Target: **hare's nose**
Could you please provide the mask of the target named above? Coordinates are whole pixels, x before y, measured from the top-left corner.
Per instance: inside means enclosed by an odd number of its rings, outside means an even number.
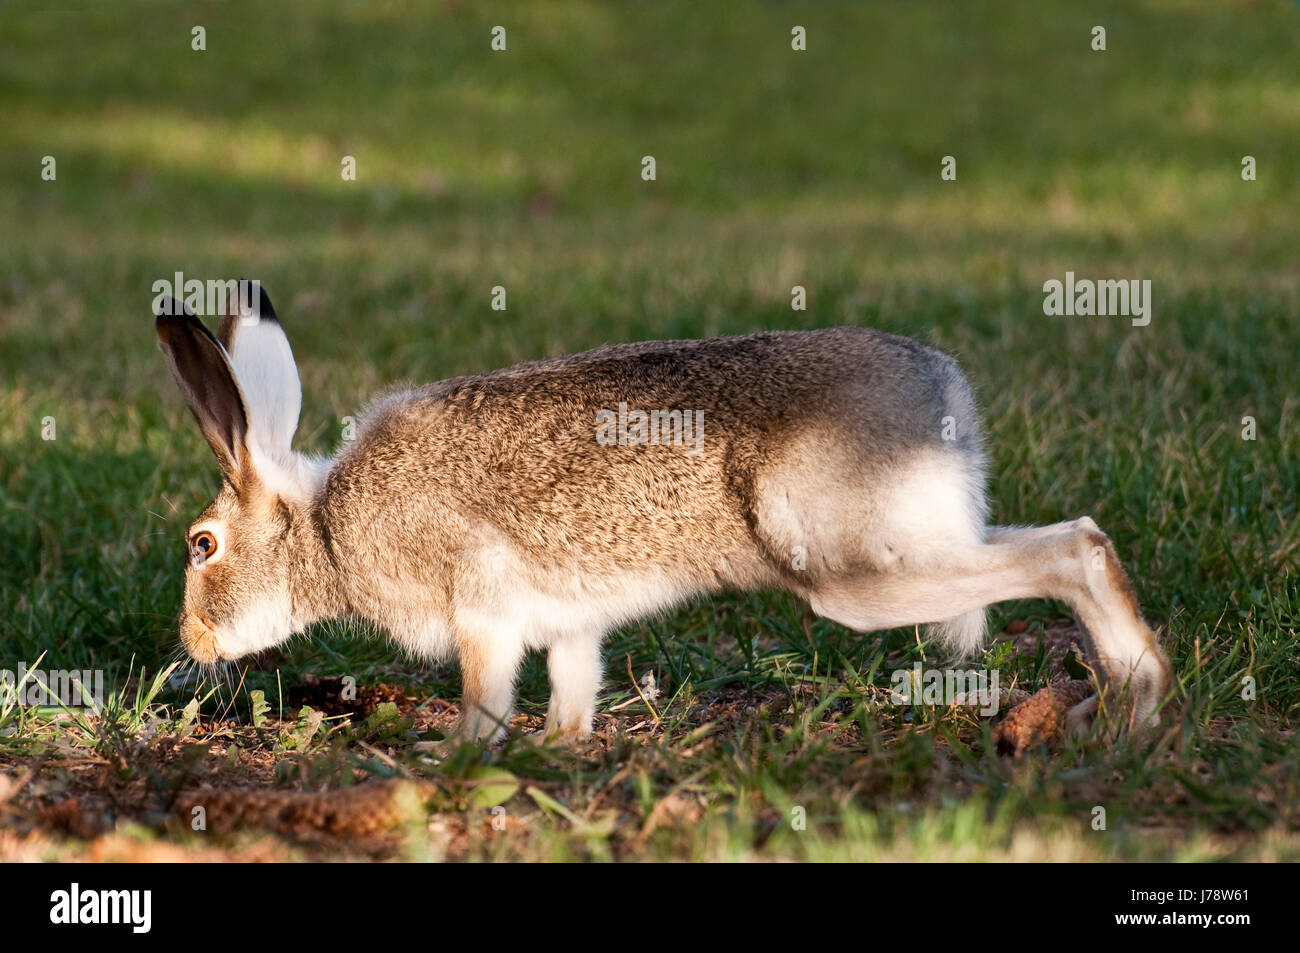
[[[197,661],[204,663],[214,662],[218,659],[217,636],[213,627],[198,615],[187,613],[183,618],[180,629],[181,640],[187,652]]]

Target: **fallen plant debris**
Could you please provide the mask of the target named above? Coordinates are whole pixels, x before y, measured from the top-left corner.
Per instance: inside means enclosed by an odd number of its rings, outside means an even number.
[[[387,833],[422,816],[437,788],[435,784],[401,779],[382,779],[330,790],[309,792],[247,788],[223,788],[203,787],[184,792],[175,801],[174,814],[193,829],[197,817],[201,818],[205,828],[221,835],[253,828],[275,832],[281,836],[298,839],[326,837],[371,837]]]
[[[1005,717],[994,729],[993,738],[1000,753],[1020,756],[1029,748],[1039,744],[1049,745],[1062,738],[1065,727],[1065,714],[1070,708],[1091,696],[1095,690],[1091,682],[1082,680],[1069,680],[1045,687],[1031,696],[1019,689],[1008,693],[1008,701],[1012,706]]]

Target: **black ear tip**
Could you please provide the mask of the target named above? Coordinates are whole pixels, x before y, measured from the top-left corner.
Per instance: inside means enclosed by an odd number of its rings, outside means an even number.
[[[260,294],[259,301],[259,310],[258,314],[259,320],[279,323],[275,310],[265,289],[259,282],[258,286]]]
[[[256,288],[258,292],[258,300],[255,305],[255,315],[258,321],[266,321],[279,323],[275,310],[267,293],[260,280],[240,279],[239,284],[242,299],[251,303],[249,297],[244,294],[244,288]]]
[[[182,328],[194,319],[179,308],[173,313],[169,313],[161,307],[155,317],[155,330],[159,340],[175,341]]]
[[[155,333],[157,346],[164,354],[172,353],[183,344],[183,332],[181,326],[186,319],[182,316],[164,313],[159,313],[155,319]]]
[[[168,317],[179,318],[194,318],[194,313],[183,301],[170,296],[163,296],[154,304],[154,315],[158,318]]]

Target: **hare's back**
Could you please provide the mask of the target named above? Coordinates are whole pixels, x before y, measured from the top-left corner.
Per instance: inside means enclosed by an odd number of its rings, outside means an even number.
[[[913,341],[869,329],[840,328],[805,332],[775,332],[720,339],[625,344],[433,384],[388,401],[371,414],[346,463],[350,486],[377,486],[375,504],[422,501],[429,528],[485,523],[521,547],[593,564],[730,566],[737,583],[748,583],[767,562],[785,560],[796,524],[834,522],[837,509],[871,507],[872,490],[898,463],[927,449],[953,453],[942,432],[947,417],[960,417],[959,429],[975,435],[970,393],[950,357]],[[794,514],[772,504],[783,497],[810,501]],[[765,519],[781,525],[768,546]]]

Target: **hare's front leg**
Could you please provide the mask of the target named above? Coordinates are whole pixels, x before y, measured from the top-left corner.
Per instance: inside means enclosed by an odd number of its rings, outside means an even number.
[[[465,614],[458,614],[454,628],[463,684],[462,711],[454,730],[456,734],[469,740],[497,742],[504,737],[513,706],[516,676],[524,654],[524,643],[511,626],[494,625],[488,619],[468,619]]]
[[[601,642],[599,635],[567,637],[553,643],[548,649],[548,668],[551,690],[545,733],[547,739],[581,739],[591,735],[596,696],[602,681]]]

